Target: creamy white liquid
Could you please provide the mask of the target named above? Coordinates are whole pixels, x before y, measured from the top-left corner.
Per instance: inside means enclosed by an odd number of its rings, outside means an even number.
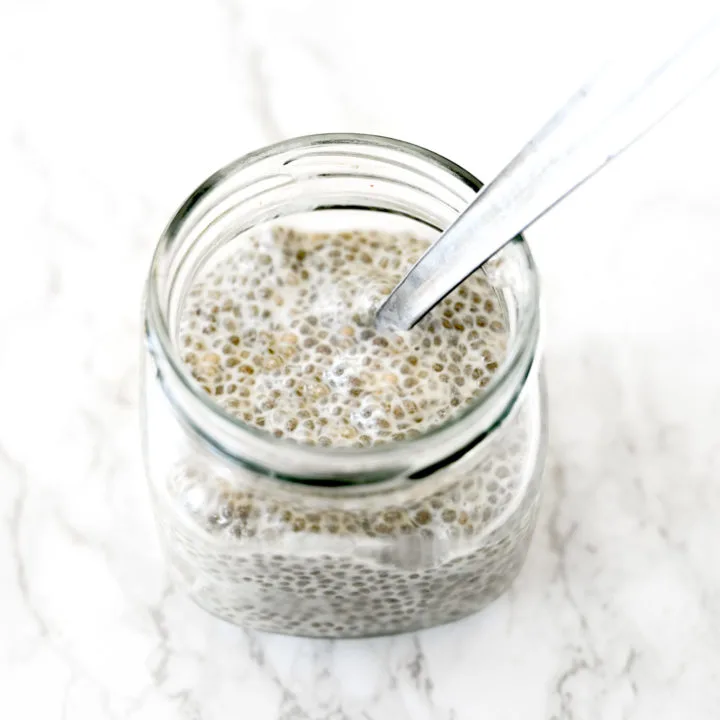
[[[449,419],[460,408],[477,398],[504,357],[507,335],[502,309],[493,290],[480,272],[471,277],[410,332],[377,332],[372,325],[373,311],[427,246],[427,242],[412,235],[357,231],[331,234],[312,234],[277,228],[251,237],[221,261],[205,268],[197,277],[181,314],[179,340],[183,358],[200,385],[228,412],[279,437],[328,446],[365,446],[417,436]]]

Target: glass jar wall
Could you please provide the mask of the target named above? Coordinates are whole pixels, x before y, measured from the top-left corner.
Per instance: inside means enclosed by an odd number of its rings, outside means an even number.
[[[253,153],[209,178],[182,206],[160,240],[149,276],[145,302],[144,442],[147,472],[164,545],[176,580],[199,605],[231,622],[264,630],[323,637],[365,636],[411,630],[457,619],[481,608],[507,589],[523,563],[534,525],[546,445],[546,408],[538,349],[538,277],[523,238],[514,239],[482,272],[481,281],[496,302],[508,332],[502,361],[494,374],[483,378],[481,392],[443,423],[422,432],[396,434],[385,442],[365,447],[325,447],[276,436],[230,412],[187,364],[181,323],[194,283],[207,266],[248,247],[259,234],[312,232],[341,246],[354,241],[353,230],[417,237],[428,243],[464,208],[481,185],[455,164],[416,146],[372,136],[336,135],[299,138]],[[212,362],[229,363],[221,353],[210,353]]]

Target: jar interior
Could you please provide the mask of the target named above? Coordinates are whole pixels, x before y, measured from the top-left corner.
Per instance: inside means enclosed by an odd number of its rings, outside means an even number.
[[[382,139],[355,136],[326,136],[310,147],[305,139],[270,148],[235,163],[209,179],[194,192],[172,220],[158,246],[149,283],[149,308],[164,356],[168,358],[172,372],[165,377],[166,391],[174,395],[182,412],[202,413],[205,431],[228,455],[247,454],[248,441],[256,445],[258,458],[269,457],[258,436],[245,434],[249,428],[216,410],[183,366],[178,349],[178,325],[189,289],[203,269],[225,257],[249,236],[278,225],[303,231],[377,230],[394,233],[409,233],[431,242],[454,220],[480,189],[480,183],[452,163],[421,149]],[[487,388],[487,396],[439,427],[447,432],[432,431],[429,435],[391,447],[365,449],[357,466],[367,473],[393,462],[425,466],[445,452],[439,450],[442,437],[453,436],[452,444],[461,447],[487,432],[509,412],[531,364],[537,339],[537,281],[532,258],[524,241],[518,236],[483,267],[505,315],[509,334],[506,361]],[[318,477],[342,475],[350,449],[307,448],[294,451]],[[414,444],[414,455],[408,455],[407,444]],[[297,456],[291,466],[298,467]]]

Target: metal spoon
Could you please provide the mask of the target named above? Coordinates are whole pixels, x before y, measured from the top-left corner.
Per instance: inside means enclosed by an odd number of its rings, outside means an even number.
[[[638,39],[638,45],[619,57],[602,73],[579,90],[568,102],[473,201],[457,219],[433,244],[395,288],[376,312],[377,327],[409,329],[460,283],[506,244],[634,142],[675,107],[701,83],[720,67],[720,14],[692,34],[679,37],[675,29],[668,35],[649,32]]]

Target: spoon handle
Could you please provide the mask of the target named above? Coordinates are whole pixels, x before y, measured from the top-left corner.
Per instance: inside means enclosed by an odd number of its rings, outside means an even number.
[[[689,36],[668,38],[649,32],[638,39],[638,45],[616,59],[596,77],[580,89],[476,198],[458,218],[433,244],[396,287],[378,310],[376,322],[379,327],[410,328],[455,287],[506,244],[619,154],[659,121],[720,66],[720,15]]]

